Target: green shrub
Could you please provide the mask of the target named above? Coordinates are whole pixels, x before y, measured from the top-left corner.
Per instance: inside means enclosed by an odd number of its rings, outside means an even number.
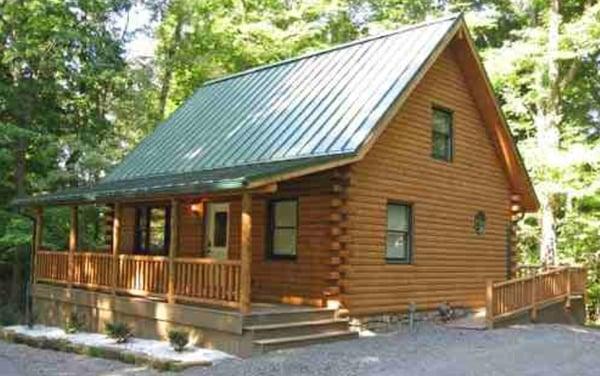
[[[107,323],[105,328],[107,333],[108,337],[116,340],[116,343],[125,343],[133,336],[131,327],[126,324],[127,323],[121,322],[110,322],[112,323]]]
[[[189,342],[189,332],[182,330],[176,330],[172,329],[174,330],[169,330],[168,335],[170,343],[173,349],[177,352],[182,352],[186,346]]]
[[[79,332],[83,329],[85,324],[83,318],[74,311],[69,315],[69,316],[66,321],[65,326],[65,332],[69,334],[73,334]]]
[[[0,307],[0,326],[6,326],[15,325],[19,323],[20,313],[17,307],[11,304],[7,304]]]

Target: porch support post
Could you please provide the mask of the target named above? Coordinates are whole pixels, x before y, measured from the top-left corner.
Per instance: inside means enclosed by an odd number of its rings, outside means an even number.
[[[38,251],[40,251],[42,247],[43,231],[43,208],[38,206],[35,210],[35,219],[36,217],[35,226],[34,241],[32,253],[31,264],[31,282],[33,286],[36,283],[37,267],[37,257]]]
[[[74,276],[74,254],[77,250],[78,244],[78,206],[72,206],[71,209],[70,224],[69,243],[68,266],[68,287],[71,288]]]
[[[241,252],[240,303],[240,309],[242,313],[246,313],[250,312],[251,304],[251,270],[252,262],[251,235],[252,217],[251,213],[252,205],[252,198],[250,193],[245,192],[242,194],[241,233]]]
[[[167,298],[168,303],[175,303],[175,297],[175,257],[177,256],[179,245],[179,220],[180,204],[179,200],[173,199],[171,200],[170,221],[170,234],[168,267],[169,273],[168,281]]]
[[[112,291],[113,295],[116,295],[117,288],[118,282],[118,266],[119,262],[118,257],[120,246],[120,240],[121,226],[120,222],[121,216],[121,203],[115,203],[114,206],[113,220],[112,237]]]

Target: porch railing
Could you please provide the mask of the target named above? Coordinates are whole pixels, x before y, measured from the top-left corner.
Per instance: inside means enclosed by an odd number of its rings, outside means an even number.
[[[175,260],[175,295],[176,299],[206,303],[219,302],[235,306],[239,300],[240,294],[240,286],[241,264],[239,260],[221,260],[207,259],[181,258]]]
[[[85,287],[90,287],[104,289],[110,288],[112,283],[112,258],[110,254],[89,252],[84,252],[82,253],[75,253],[73,256],[73,273],[72,278],[70,281],[74,286]]]
[[[35,277],[37,282],[63,284],[78,288],[97,290],[109,290],[128,295],[166,298],[169,291],[169,258],[160,256],[118,255],[116,269],[117,274],[116,285],[113,287],[113,271],[115,259],[112,254],[89,252],[77,252],[73,254],[72,265],[69,265],[69,253],[60,251],[38,251],[36,255]],[[240,305],[241,271],[241,262],[237,260],[219,260],[203,258],[174,258],[173,295],[174,301],[193,303],[212,304],[236,308]]]
[[[167,294],[167,287],[169,275],[168,257],[156,256],[122,255],[118,255],[118,264],[117,291],[127,293],[132,295],[153,296],[161,297]]]
[[[535,319],[538,309],[544,305],[565,299],[568,305],[572,296],[585,295],[587,276],[587,269],[580,267],[563,266],[549,269],[540,273],[531,272],[524,277],[498,282],[488,281],[486,303],[487,326],[493,327],[495,322],[531,310],[531,316]]]
[[[35,265],[35,273],[37,281],[60,283],[68,283],[68,252],[40,251],[36,255],[37,261]]]

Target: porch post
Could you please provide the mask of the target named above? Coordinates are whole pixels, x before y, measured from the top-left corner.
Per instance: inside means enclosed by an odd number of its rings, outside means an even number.
[[[31,282],[33,286],[36,282],[36,278],[37,270],[36,272],[37,264],[37,257],[38,251],[40,251],[42,246],[43,232],[43,208],[38,206],[35,210],[35,219],[36,217],[35,226],[34,241],[32,253],[31,264]]]
[[[167,302],[170,303],[175,303],[175,257],[177,256],[179,244],[179,212],[180,204],[179,200],[173,199],[171,200],[170,221],[170,234],[168,268],[169,275],[168,279]]]
[[[72,206],[71,209],[70,225],[69,242],[68,267],[68,287],[71,288],[74,276],[74,254],[77,250],[78,244],[78,206]]]
[[[118,263],[119,265],[118,255],[120,247],[120,233],[121,227],[120,223],[121,215],[121,204],[117,202],[114,205],[113,219],[112,238],[112,292],[115,296],[118,285]]]
[[[240,301],[240,309],[242,313],[247,313],[250,311],[251,303],[251,272],[252,258],[251,235],[252,217],[251,213],[252,205],[252,198],[250,193],[245,192],[242,194],[241,233],[241,254]]]

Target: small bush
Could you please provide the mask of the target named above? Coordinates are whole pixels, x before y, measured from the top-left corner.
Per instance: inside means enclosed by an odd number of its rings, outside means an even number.
[[[7,304],[0,307],[0,326],[6,326],[15,325],[19,323],[20,313],[17,307],[11,304]]]
[[[186,346],[189,342],[189,332],[182,330],[170,330],[168,333],[169,340],[172,347],[176,352],[182,352]]]
[[[69,316],[66,321],[65,326],[65,332],[69,334],[73,334],[79,332],[83,329],[85,324],[83,318],[75,312],[73,310]]]
[[[117,343],[121,344],[126,342],[133,336],[131,327],[126,324],[127,323],[121,322],[114,322],[110,323],[107,323],[105,328],[107,334],[109,338],[115,339]]]

